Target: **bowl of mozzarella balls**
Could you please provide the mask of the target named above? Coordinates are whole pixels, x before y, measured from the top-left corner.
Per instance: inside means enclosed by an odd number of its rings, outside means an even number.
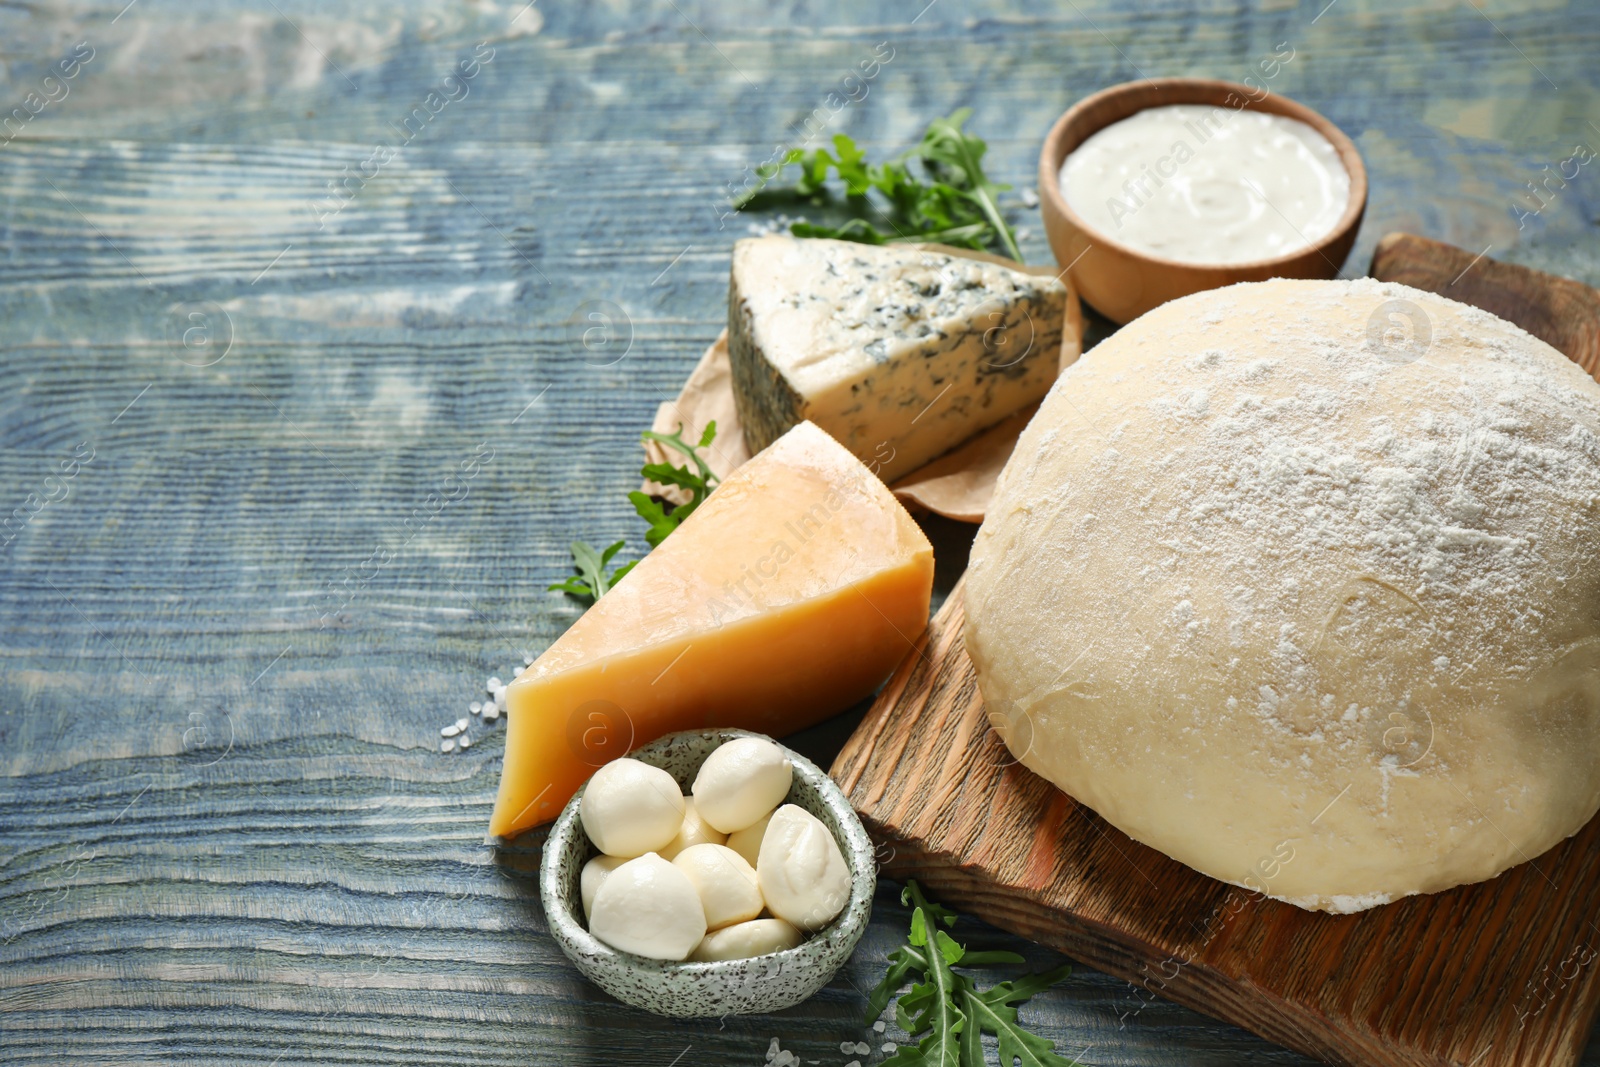
[[[802,1002],[826,984],[851,953],[867,926],[877,876],[872,842],[843,793],[817,765],[763,735],[731,729],[672,733],[600,767],[554,822],[541,858],[540,889],[551,933],[582,974],[618,999],[660,1015],[685,1018],[771,1012]]]

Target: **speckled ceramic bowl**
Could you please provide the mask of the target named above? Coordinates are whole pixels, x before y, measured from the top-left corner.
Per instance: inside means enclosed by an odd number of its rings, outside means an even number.
[[[872,842],[842,791],[812,762],[785,747],[794,769],[794,781],[784,803],[796,804],[820,819],[834,833],[852,875],[851,895],[841,915],[796,948],[749,959],[708,962],[663,962],[612,950],[589,933],[584,922],[579,887],[580,869],[596,853],[579,820],[580,789],[553,824],[541,856],[540,889],[550,931],[565,953],[585,976],[621,1001],[661,1015],[686,1018],[772,1012],[802,1002],[826,984],[852,952],[867,926],[876,882],[876,866]],[[670,772],[686,793],[704,759],[718,746],[734,738],[763,735],[731,729],[674,732],[628,755]]]

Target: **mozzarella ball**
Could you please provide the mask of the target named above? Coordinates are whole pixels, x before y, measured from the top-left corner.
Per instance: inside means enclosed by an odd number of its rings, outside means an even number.
[[[771,817],[769,813],[750,826],[728,835],[725,844],[739,854],[754,867],[758,862],[760,844]]]
[[[725,844],[726,835],[710,827],[700,816],[692,797],[685,797],[685,807],[684,816],[677,836],[658,852],[664,859],[672,860],[681,852],[688,847],[699,844]]]
[[[792,784],[792,765],[779,745],[765,738],[743,737],[727,742],[713,751],[702,764],[692,788],[693,795],[702,818],[715,829],[724,833],[731,833],[750,826],[782,802]]]
[[[652,852],[622,863],[603,880],[595,895],[589,921],[590,933],[615,950],[655,959],[683,961],[699,943],[706,931],[704,912],[694,885],[684,872]]]
[[[690,957],[691,960],[705,962],[755,957],[796,947],[803,941],[803,935],[795,926],[781,919],[771,918],[760,918],[742,922],[708,933]]]
[[[762,910],[764,902],[760,891],[756,871],[738,854],[720,844],[698,844],[685,849],[672,861],[693,883],[703,906],[706,928],[713,930],[756,918]]]
[[[838,915],[850,897],[851,883],[849,871],[839,845],[827,827],[813,815],[796,805],[784,805],[773,813],[762,840],[757,863],[758,883],[767,906],[773,915],[806,930],[818,930]]]
[[[619,866],[628,861],[620,857],[602,855],[587,861],[580,874],[580,894],[585,917],[589,916],[592,910],[594,897],[601,883]]]
[[[685,798],[673,777],[665,771],[631,758],[619,758],[601,767],[589,780],[580,803],[580,818],[587,835],[599,850],[608,855],[631,858],[665,848],[681,829],[685,808]]]

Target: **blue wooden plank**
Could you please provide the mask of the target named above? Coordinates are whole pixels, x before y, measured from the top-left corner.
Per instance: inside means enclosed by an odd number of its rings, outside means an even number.
[[[480,842],[498,775],[501,734],[484,730],[468,752],[439,753],[437,728],[572,621],[577,609],[543,588],[564,572],[567,541],[640,535],[623,494],[635,484],[636,435],[720,328],[729,247],[755,220],[725,214],[725,195],[781,141],[845,131],[884,154],[913,141],[931,116],[971,104],[998,179],[1029,184],[1043,129],[1078,96],[1140,73],[1239,77],[1282,40],[1297,50],[1273,88],[1322,109],[1356,137],[1374,178],[1368,220],[1346,273],[1360,273],[1378,235],[1401,227],[1595,282],[1600,187],[1586,171],[1518,230],[1515,197],[1574,141],[1595,142],[1600,10],[1583,3],[1472,6],[1174,0],[1135,8],[1095,2],[728,4],[145,3],[0,9],[0,109],[25,108],[0,140],[0,514],[52,496],[0,549],[0,1042],[7,1063],[116,1062],[759,1063],[773,1036],[804,1059],[843,1065],[842,1040],[882,1043],[859,1013],[906,916],[887,889],[863,948],[822,996],[778,1016],[683,1024],[624,1009],[578,979],[544,936],[528,848],[497,860]],[[1092,1064],[1304,1063],[1303,1058],[1089,971],[1024,1008],[1028,1022]],[[599,301],[622,310],[621,359],[581,346],[571,322]],[[827,102],[881,41],[894,55],[845,108]],[[976,923],[965,937],[1051,964],[1051,954]],[[1013,198],[1029,259],[1049,258],[1038,221]],[[961,529],[937,530],[946,586],[963,551]],[[800,740],[816,756],[838,746],[847,718]],[[93,48],[70,79],[55,64]]]

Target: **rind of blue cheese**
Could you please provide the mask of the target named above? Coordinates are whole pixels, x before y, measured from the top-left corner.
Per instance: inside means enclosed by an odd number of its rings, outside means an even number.
[[[738,241],[732,254],[728,343],[736,404],[750,451],[759,451],[804,419],[825,430],[890,483],[1044,396],[1057,376],[1068,291],[1058,279],[1032,275],[993,263],[918,249],[776,235]]]

